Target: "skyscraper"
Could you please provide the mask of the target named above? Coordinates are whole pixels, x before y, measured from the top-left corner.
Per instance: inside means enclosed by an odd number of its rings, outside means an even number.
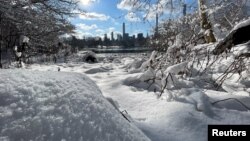
[[[159,35],[158,34],[158,13],[156,13],[156,23],[155,32],[155,36]]]
[[[125,32],[126,34],[125,27],[125,23],[123,23],[123,40],[125,37]]]
[[[108,34],[104,34],[104,41],[107,41],[108,40],[107,35]]]
[[[115,33],[111,32],[111,40],[114,41],[114,34]]]

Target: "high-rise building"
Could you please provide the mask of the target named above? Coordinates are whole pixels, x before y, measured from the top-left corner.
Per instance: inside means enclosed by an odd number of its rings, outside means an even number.
[[[156,13],[156,23],[155,32],[155,36],[159,35],[158,34],[158,13]]]
[[[104,41],[107,41],[108,40],[107,35],[108,34],[104,34]]]
[[[111,41],[114,41],[114,34],[115,33],[111,32]]]
[[[125,33],[126,35],[125,27],[125,23],[123,23],[123,39],[125,39]]]
[[[183,16],[186,16],[187,6],[184,2],[183,7]]]

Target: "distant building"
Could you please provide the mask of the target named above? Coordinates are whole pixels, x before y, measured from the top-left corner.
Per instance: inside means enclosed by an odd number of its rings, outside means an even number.
[[[101,38],[99,37],[95,37],[93,38],[97,41],[101,40]]]
[[[123,39],[125,39],[125,33],[126,35],[125,27],[125,23],[123,23]]]
[[[129,39],[129,33],[125,33],[123,37],[124,42],[125,41]]]
[[[140,40],[144,39],[143,33],[138,33],[137,35],[137,39]]]
[[[122,40],[122,35],[121,34],[117,34],[117,40],[120,41]]]
[[[156,22],[155,33],[155,37],[158,36],[158,13],[156,13]]]
[[[133,35],[132,38],[134,41],[136,39],[135,35]]]
[[[104,34],[104,41],[108,39],[107,36],[107,34]]]
[[[114,34],[115,33],[111,32],[111,41],[114,41]]]

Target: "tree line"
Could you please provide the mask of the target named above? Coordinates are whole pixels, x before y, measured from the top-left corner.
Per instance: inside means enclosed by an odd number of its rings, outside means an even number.
[[[75,15],[77,13],[73,11],[77,8],[77,0],[0,0],[0,67],[2,67],[2,58],[10,57],[10,59],[17,58],[15,52],[14,47],[20,48],[22,47],[27,57],[41,53],[52,53],[56,52],[56,48],[60,43],[60,36],[64,34],[73,32],[74,26],[66,20],[67,18]],[[23,46],[22,37],[29,37],[29,43],[24,47]],[[24,48],[27,48],[25,51]]]

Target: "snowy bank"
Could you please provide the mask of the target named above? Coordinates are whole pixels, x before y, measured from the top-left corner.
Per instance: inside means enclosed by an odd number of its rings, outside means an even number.
[[[45,72],[21,70],[0,70],[0,140],[22,140],[45,141],[100,141],[98,140],[106,141],[121,140],[126,141],[137,140],[135,141],[149,140],[141,131],[124,119],[116,109],[102,96],[101,92],[94,82],[84,75],[76,73],[54,72]]]

